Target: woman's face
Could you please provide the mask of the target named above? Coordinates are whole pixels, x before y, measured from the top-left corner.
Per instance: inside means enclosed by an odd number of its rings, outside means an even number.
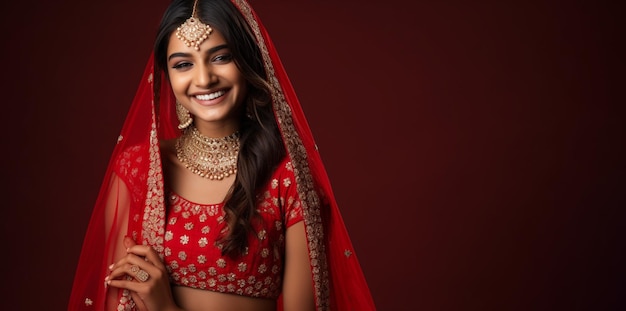
[[[220,32],[214,29],[208,38],[200,46],[199,50],[189,47],[183,42],[177,38],[174,32],[170,37],[167,53],[167,61],[169,77],[172,89],[177,100],[192,114],[197,128],[206,135],[228,135],[238,129],[241,107],[246,95],[246,81],[236,65],[226,41]]]

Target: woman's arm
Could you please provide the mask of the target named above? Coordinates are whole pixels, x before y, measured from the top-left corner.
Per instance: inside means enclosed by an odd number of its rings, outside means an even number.
[[[124,237],[127,233],[128,221],[130,206],[131,196],[125,183],[117,174],[113,173],[109,186],[105,210],[105,229],[106,245],[107,249],[105,254],[108,254],[107,259],[107,263],[114,263],[126,254],[126,248],[123,241]],[[119,291],[115,288],[108,288],[106,295],[106,310],[114,311],[118,310],[119,298]]]
[[[110,267],[111,273],[106,281],[109,286],[131,290],[133,298],[139,310],[162,311],[183,311],[175,304],[169,282],[168,273],[158,254],[150,246],[144,245],[136,245],[134,241],[127,236],[124,240],[124,244],[128,247],[126,255]],[[147,273],[145,279],[141,279],[138,271],[142,271],[142,273]],[[126,275],[133,277],[133,280],[119,279]]]
[[[106,261],[112,264],[110,268],[111,272],[103,282],[107,282],[106,310],[117,310],[120,302],[120,290],[128,289],[136,305],[135,310],[180,310],[173,301],[171,290],[166,269],[158,255],[150,246],[138,245],[129,237],[127,232],[131,201],[131,195],[127,183],[114,173],[109,186],[109,192],[106,203],[105,222],[108,249],[106,253],[110,255]],[[137,279],[137,273],[132,270],[134,265],[149,273],[148,279],[144,282]],[[126,279],[127,275],[134,279]]]
[[[285,270],[282,290],[284,311],[304,311],[315,310],[313,287],[313,282],[311,272],[311,268],[304,224],[304,220],[297,223],[287,228],[286,233]]]

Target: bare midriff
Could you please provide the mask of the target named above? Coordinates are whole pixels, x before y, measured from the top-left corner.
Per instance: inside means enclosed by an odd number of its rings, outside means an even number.
[[[276,308],[276,300],[250,297],[198,289],[182,286],[173,286],[172,291],[178,306],[187,311],[204,311],[208,310],[225,311],[239,311],[243,310],[250,311],[274,311]]]

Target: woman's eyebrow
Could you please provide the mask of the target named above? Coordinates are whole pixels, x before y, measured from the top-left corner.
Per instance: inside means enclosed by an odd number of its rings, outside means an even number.
[[[220,45],[213,47],[206,51],[206,54],[211,54],[223,49],[228,48],[228,46],[227,44],[224,44]],[[176,52],[178,53],[173,53],[168,57],[168,61],[176,57],[189,57],[192,55],[189,53]]]

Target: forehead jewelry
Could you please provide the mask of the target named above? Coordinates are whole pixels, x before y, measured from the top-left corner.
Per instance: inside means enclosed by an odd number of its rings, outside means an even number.
[[[203,23],[200,20],[196,15],[196,9],[198,0],[196,0],[194,3],[191,17],[189,18],[182,24],[177,28],[176,33],[177,38],[185,43],[189,47],[193,46],[195,50],[199,50],[199,47],[202,42],[208,38],[212,31],[212,29],[210,26]]]

